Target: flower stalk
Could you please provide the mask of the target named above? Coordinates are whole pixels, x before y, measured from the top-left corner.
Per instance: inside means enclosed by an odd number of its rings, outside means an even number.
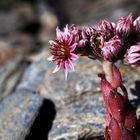
[[[105,61],[102,63],[103,69],[103,73],[98,75],[101,77],[101,87],[106,107],[106,119],[105,138],[107,140],[139,140],[140,138],[140,126],[138,121],[136,117],[136,114],[134,109],[130,103],[128,99],[128,94],[126,90],[126,89],[122,83],[121,79],[121,75],[118,69],[112,63]],[[122,92],[120,94],[118,91],[119,87],[120,88]]]

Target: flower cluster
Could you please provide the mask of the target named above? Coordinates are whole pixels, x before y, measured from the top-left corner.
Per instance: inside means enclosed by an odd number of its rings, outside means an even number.
[[[56,72],[60,69],[61,65],[64,69],[65,73],[65,78],[67,78],[68,69],[67,67],[68,65],[70,69],[74,70],[73,63],[78,57],[77,54],[84,55],[85,55],[92,59],[105,60],[112,62],[114,62],[120,59],[131,66],[139,66],[140,64],[140,46],[139,42],[140,38],[140,17],[139,17],[134,20],[132,14],[129,14],[126,18],[122,17],[119,19],[117,23],[114,23],[106,20],[102,20],[96,27],[80,27],[73,25],[68,27],[68,25],[67,24],[63,31],[61,31],[57,26],[56,33],[56,37],[57,37],[55,41],[49,41],[50,45],[51,45],[52,55],[49,59],[49,60],[57,62],[56,63],[56,67],[54,71],[52,72]]]

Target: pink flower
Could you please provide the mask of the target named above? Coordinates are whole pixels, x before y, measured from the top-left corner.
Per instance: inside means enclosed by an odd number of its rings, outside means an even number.
[[[102,54],[105,60],[114,61],[120,58],[120,55],[123,50],[123,42],[118,38],[114,37],[114,38],[108,41],[109,42],[104,42],[104,45],[102,49]]]
[[[124,58],[125,63],[133,67],[135,67],[140,66],[140,45],[134,45],[130,47],[130,50],[129,48],[126,54],[125,59]]]
[[[106,42],[111,39],[114,35],[115,32],[114,31],[115,23],[110,22],[106,20],[103,20],[97,25],[96,29],[97,35],[99,38],[103,38],[103,41]]]
[[[131,12],[126,18],[121,17],[117,23],[116,26],[116,33],[121,37],[126,38],[127,37],[132,33],[133,29],[133,20]]]
[[[112,23],[106,20],[102,20],[96,28],[96,30],[97,30],[103,33],[104,35],[105,37],[106,35],[106,39],[108,37],[109,38],[113,37],[114,33],[114,31],[115,23]]]
[[[50,40],[49,42],[51,46],[52,54],[52,56],[48,58],[48,60],[56,62],[56,66],[54,70],[53,69],[53,73],[57,72],[62,66],[64,69],[65,75],[65,79],[67,79],[68,71],[67,65],[70,69],[74,71],[74,67],[72,61],[75,61],[78,57],[75,53],[74,55],[74,51],[77,45],[76,43],[73,43],[73,36],[69,31],[68,27],[67,25],[64,29],[64,32],[60,31],[60,30],[57,26],[56,30],[56,34],[57,38],[56,41],[54,41]]]
[[[99,30],[110,30],[112,33],[114,29],[114,23],[112,23],[106,20],[102,20],[99,24],[96,29]]]
[[[140,15],[138,18],[137,17],[133,23],[135,30],[137,33],[140,33]]]
[[[87,56],[92,59],[96,59],[96,55],[94,55],[95,43],[94,41],[96,34],[95,32],[97,31],[92,27],[78,27],[74,25],[73,24],[70,28],[71,35],[72,33],[73,35],[73,41],[77,43],[77,47],[75,51],[79,54],[83,56]]]
[[[88,40],[87,39],[87,35],[85,29],[84,31],[84,27],[83,29],[74,25],[73,24],[70,28],[72,35],[73,33],[74,38],[74,42],[76,42],[78,47],[83,48],[85,48],[86,44],[86,43]]]

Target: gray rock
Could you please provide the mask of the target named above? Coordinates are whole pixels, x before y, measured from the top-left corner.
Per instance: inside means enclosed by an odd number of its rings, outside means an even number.
[[[0,94],[1,92],[0,96],[0,100],[1,100],[10,94],[11,94],[12,91],[16,88],[17,84],[22,76],[22,75],[28,64],[28,62],[27,61],[23,61],[23,57],[19,56],[20,57],[17,57],[11,61],[8,61],[5,65],[1,66],[0,71]]]
[[[42,100],[41,96],[37,95],[34,94],[29,91],[27,91],[21,90],[15,93],[14,93],[8,97],[0,103],[0,139],[3,140],[22,140],[26,136],[29,131],[29,129],[31,126],[35,118],[38,113],[38,110],[42,103],[43,98]]]
[[[33,122],[38,114],[38,111],[41,106],[43,102],[43,96],[42,98],[39,94],[35,93],[38,86],[39,85],[43,82],[45,73],[47,71],[48,67],[48,63],[41,60],[39,62],[35,62],[27,68],[23,77],[20,82],[19,86],[17,86],[16,90],[10,95],[4,99],[0,102],[0,139],[3,140],[22,140],[28,134],[30,130],[29,130]]]

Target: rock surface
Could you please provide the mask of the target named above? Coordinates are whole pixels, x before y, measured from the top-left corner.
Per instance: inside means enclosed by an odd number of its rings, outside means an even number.
[[[28,133],[31,126],[36,116],[37,116],[39,107],[41,106],[42,100],[41,96],[37,95],[35,95],[29,91],[26,91],[22,90],[15,93],[14,93],[8,97],[0,103],[0,139],[3,140],[17,140],[24,139],[24,138]]]
[[[38,111],[41,106],[43,102],[43,98],[37,93],[36,92],[39,85],[43,82],[45,73],[47,71],[48,67],[47,63],[43,62],[45,63],[35,62],[37,63],[34,63],[26,69],[26,70],[23,77],[22,78],[19,85],[18,85],[13,93],[4,99],[0,102],[0,139],[3,140],[13,140],[24,139],[24,138],[29,132],[29,130],[32,124],[39,112]]]

